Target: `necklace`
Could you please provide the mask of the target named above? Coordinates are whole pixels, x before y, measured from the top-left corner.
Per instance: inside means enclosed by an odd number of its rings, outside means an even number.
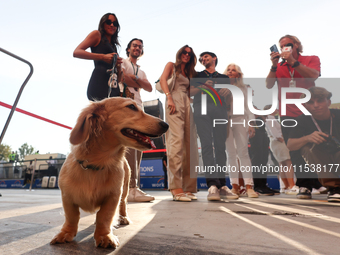
[[[293,77],[295,72],[295,68],[293,71],[294,72],[291,72],[289,66],[287,65],[288,70],[291,77],[291,79],[289,83],[289,87],[296,87],[296,82]]]
[[[133,74],[137,76],[138,72],[138,68],[139,68],[137,64],[136,65],[136,72],[134,66],[131,60],[130,61],[130,62],[133,68]]]
[[[218,73],[216,70],[214,73],[210,74],[208,71],[204,70],[204,73],[208,76],[206,77],[212,78],[216,78],[216,77]]]

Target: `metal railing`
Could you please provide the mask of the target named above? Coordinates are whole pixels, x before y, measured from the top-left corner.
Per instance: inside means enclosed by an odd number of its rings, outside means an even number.
[[[9,115],[1,134],[0,139],[0,144],[1,144],[5,134],[10,122],[15,110],[19,100],[24,88],[31,77],[33,73],[33,67],[31,63],[24,59],[16,55],[1,48],[0,47],[0,51],[23,62],[29,65],[30,69],[30,72],[22,85],[23,86],[21,86],[16,98]]]

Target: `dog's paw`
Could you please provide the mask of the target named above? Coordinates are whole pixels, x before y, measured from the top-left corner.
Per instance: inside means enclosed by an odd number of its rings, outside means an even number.
[[[127,216],[119,216],[119,224],[122,225],[130,225],[132,223],[131,219]]]
[[[62,231],[54,237],[51,241],[50,244],[55,244],[59,243],[59,244],[67,242],[71,242],[75,236],[75,234],[67,232]]]
[[[118,237],[110,233],[111,234],[95,237],[95,243],[96,247],[100,247],[107,248],[111,247],[115,248],[119,246],[119,242]]]

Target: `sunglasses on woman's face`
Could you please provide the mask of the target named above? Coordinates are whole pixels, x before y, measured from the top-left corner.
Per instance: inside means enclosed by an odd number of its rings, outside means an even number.
[[[188,52],[185,50],[183,50],[182,54],[185,55],[192,56],[192,52]]]
[[[118,27],[118,21],[112,21],[108,19],[108,20],[105,21],[106,24],[109,25],[113,24],[113,26]]]

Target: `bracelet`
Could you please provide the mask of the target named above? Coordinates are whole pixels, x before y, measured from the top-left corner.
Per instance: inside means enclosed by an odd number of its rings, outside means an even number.
[[[277,66],[271,66],[271,67],[270,71],[275,72],[277,71]]]
[[[300,65],[300,63],[301,62],[298,61],[294,62],[295,63],[291,66],[294,68]]]
[[[166,96],[169,96],[167,95],[171,96],[170,92],[165,93]]]

